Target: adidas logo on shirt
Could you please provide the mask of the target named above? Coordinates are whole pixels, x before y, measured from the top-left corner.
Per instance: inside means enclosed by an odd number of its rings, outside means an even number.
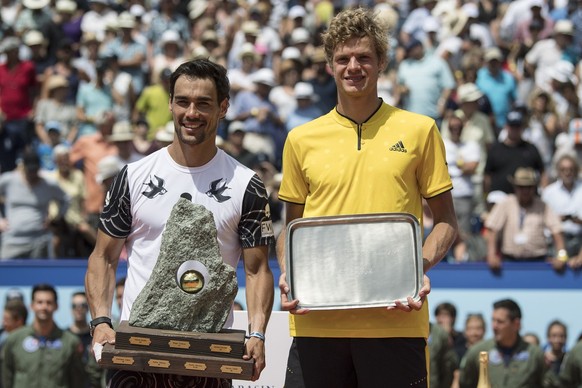
[[[399,141],[388,149],[391,151],[393,151],[407,153],[407,151],[402,142],[403,141]]]

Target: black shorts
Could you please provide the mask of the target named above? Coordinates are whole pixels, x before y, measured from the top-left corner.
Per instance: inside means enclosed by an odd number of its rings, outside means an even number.
[[[140,372],[135,371],[117,370],[111,370],[110,379],[107,385],[108,388],[231,388],[233,383],[228,379],[222,379],[164,374]]]
[[[395,388],[404,387],[427,388],[426,340],[422,338],[324,338],[296,337],[291,348],[285,388],[319,388],[323,387],[346,388],[361,388],[391,386]],[[296,367],[298,357],[300,368]]]

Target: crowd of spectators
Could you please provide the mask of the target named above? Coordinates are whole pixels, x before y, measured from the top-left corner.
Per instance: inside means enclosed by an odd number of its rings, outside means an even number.
[[[336,104],[336,85],[326,66],[327,59],[319,38],[331,17],[341,8],[356,6],[372,7],[390,32],[389,64],[378,82],[379,95],[388,103],[432,117],[439,124],[446,146],[447,160],[454,185],[453,195],[461,232],[449,256],[452,261],[487,261],[492,268],[499,268],[501,260],[553,259],[556,268],[582,266],[582,189],[578,180],[582,141],[581,97],[582,8],[579,1],[415,0],[364,1],[342,0],[129,0],[1,0],[0,23],[0,175],[2,260],[32,257],[87,257],[95,240],[96,226],[108,183],[123,166],[168,144],[173,139],[168,90],[171,72],[185,60],[206,57],[227,67],[231,85],[230,108],[219,128],[218,146],[260,174],[270,193],[275,226],[282,217],[276,194],[281,177],[281,152],[287,133],[295,127],[331,110]],[[533,213],[553,212],[560,222],[552,224],[553,240],[544,238],[535,254],[515,248],[548,234],[543,221],[524,231],[531,209],[515,200],[522,186],[511,183],[518,168],[532,168],[535,176],[528,185],[542,201]],[[517,222],[498,218],[508,212],[492,209],[508,199],[521,210]],[[63,208],[43,196],[56,181],[53,198],[70,198]],[[42,186],[24,183],[24,174],[37,176]],[[505,224],[519,229],[508,234]]]

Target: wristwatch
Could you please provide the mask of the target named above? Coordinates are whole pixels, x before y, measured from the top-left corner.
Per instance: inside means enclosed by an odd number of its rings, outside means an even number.
[[[93,319],[89,324],[90,328],[90,336],[93,337],[94,331],[97,326],[101,324],[105,323],[110,326],[109,327],[113,329],[111,318],[104,316]]]
[[[566,262],[570,259],[569,258],[567,251],[564,249],[560,249],[557,253],[557,259],[562,262]]]

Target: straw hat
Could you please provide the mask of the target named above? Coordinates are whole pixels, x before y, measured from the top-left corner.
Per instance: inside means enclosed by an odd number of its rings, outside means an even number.
[[[538,182],[538,175],[536,171],[532,168],[528,167],[518,167],[513,176],[509,176],[508,179],[513,185],[518,186],[537,186]]]
[[[69,82],[64,76],[56,74],[55,75],[51,75],[47,80],[46,87],[49,92],[55,89],[60,88],[65,88],[69,87]]]
[[[119,142],[130,141],[134,139],[134,134],[132,126],[129,121],[119,121],[113,125],[112,134],[107,137],[107,140],[111,142]]]

